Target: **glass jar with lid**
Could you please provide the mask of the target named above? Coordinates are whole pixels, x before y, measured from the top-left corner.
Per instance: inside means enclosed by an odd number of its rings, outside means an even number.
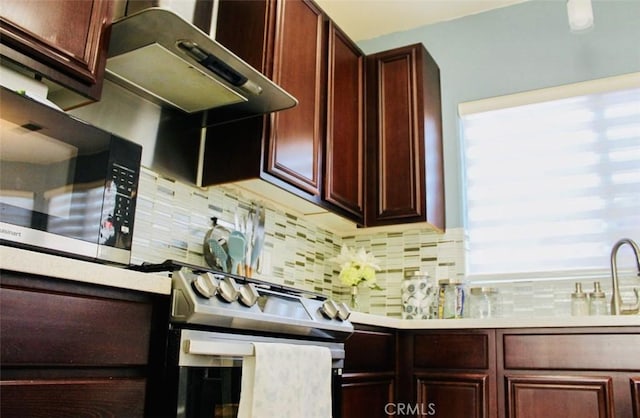
[[[492,318],[497,316],[498,310],[498,291],[496,288],[486,287],[474,287],[470,289],[470,305],[469,316],[473,318]]]
[[[465,292],[464,285],[462,282],[455,280],[443,279],[439,281],[438,318],[448,319],[457,318],[462,318],[464,313],[465,305]]]
[[[429,277],[428,273],[420,271],[416,271],[412,277],[404,280],[401,286],[401,295],[403,308],[402,315],[402,319],[431,319],[436,317],[432,307],[436,301],[437,291],[433,282]]]

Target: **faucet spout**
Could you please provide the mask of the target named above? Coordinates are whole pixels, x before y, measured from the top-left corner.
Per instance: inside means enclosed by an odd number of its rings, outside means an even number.
[[[632,249],[634,253],[638,275],[640,278],[640,249],[634,241],[628,238],[623,238],[614,244],[611,253],[611,261],[612,283],[613,287],[611,305],[611,315],[630,314],[636,314],[640,312],[640,290],[637,288],[633,289],[636,296],[636,303],[625,304],[622,300],[619,287],[619,283],[617,269],[617,255],[618,251],[624,244],[628,244]]]

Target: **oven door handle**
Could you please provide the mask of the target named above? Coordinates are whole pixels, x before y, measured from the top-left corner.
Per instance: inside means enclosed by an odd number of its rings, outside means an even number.
[[[212,341],[204,340],[190,339],[185,341],[185,352],[189,354],[211,356],[234,357],[242,357],[254,355],[254,345],[250,342],[226,341]]]
[[[184,347],[185,353],[195,355],[225,357],[239,357],[254,356],[254,343],[241,341],[223,340],[219,340],[213,341],[209,340],[187,339]],[[344,349],[340,348],[328,347],[331,352],[332,360],[343,360],[345,355]]]

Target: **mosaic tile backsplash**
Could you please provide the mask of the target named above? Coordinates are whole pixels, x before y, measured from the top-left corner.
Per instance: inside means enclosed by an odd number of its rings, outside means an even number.
[[[270,282],[322,293],[341,301],[349,301],[350,289],[339,284],[337,264],[328,261],[340,252],[342,244],[365,248],[377,258],[381,268],[376,277],[382,291],[361,287],[359,294],[359,309],[364,312],[401,318],[401,281],[419,271],[425,271],[434,279],[464,279],[464,232],[461,228],[449,229],[443,235],[424,228],[401,232],[382,232],[353,236],[339,236],[277,206],[268,202],[261,202],[265,207],[265,243],[258,270],[253,277]],[[215,217],[232,226],[236,214],[246,215],[253,204],[250,196],[232,187],[220,186],[202,189],[164,178],[147,169],[143,169],[140,179],[132,257],[132,263],[157,262],[172,259],[199,265],[206,265],[203,255],[203,239],[211,224],[211,218]],[[566,316],[570,314],[570,296],[574,285],[573,281],[537,281],[493,284],[500,290],[501,312],[503,316]],[[638,284],[636,278],[622,278],[622,289],[625,300],[632,300],[631,287]],[[609,277],[603,277],[600,281],[609,299],[611,286]],[[592,290],[593,282],[583,282],[584,290]]]

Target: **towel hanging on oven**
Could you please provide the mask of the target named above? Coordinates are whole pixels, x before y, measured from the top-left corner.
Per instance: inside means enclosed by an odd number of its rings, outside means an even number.
[[[297,418],[301,417],[316,418],[331,418],[331,388],[332,368],[330,351],[327,347],[273,343],[254,343],[254,356],[244,358],[243,363],[240,400],[238,418]]]

